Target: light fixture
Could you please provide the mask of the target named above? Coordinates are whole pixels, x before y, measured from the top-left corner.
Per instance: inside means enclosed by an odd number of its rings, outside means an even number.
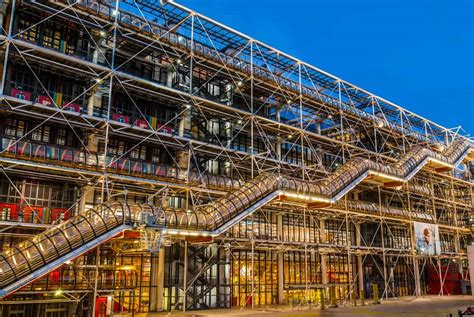
[[[98,82],[98,84],[102,83],[102,79],[101,78],[97,78],[95,80],[97,84]]]
[[[178,58],[176,61],[177,64],[180,65],[182,64],[182,60]]]
[[[239,80],[240,81],[236,81],[238,82],[236,83],[238,87],[242,86],[243,84],[243,82]]]
[[[288,137],[288,139],[292,139],[293,137],[293,135],[289,134]]]
[[[54,292],[54,296],[61,296],[63,294],[63,290],[61,289],[59,289]]]
[[[378,121],[377,126],[380,128],[382,128],[384,125],[383,121]]]
[[[191,104],[185,104],[185,106],[188,110],[189,109],[191,108]]]
[[[116,9],[112,11],[112,16],[116,16],[118,13],[118,9],[117,11]]]
[[[72,263],[70,262],[72,261],[69,260],[65,261],[65,263],[66,265],[70,265]]]
[[[237,124],[242,124],[243,122],[240,118],[237,122]]]
[[[102,30],[99,32],[101,37],[106,37],[107,33],[108,32],[106,32]]]
[[[332,119],[332,115],[330,113],[327,117],[328,119]]]

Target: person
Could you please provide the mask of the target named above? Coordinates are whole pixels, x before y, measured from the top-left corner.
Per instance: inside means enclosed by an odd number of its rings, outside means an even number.
[[[432,231],[427,227],[425,227],[420,235],[418,236],[417,241],[417,248],[422,254],[433,255],[434,255],[436,251],[435,247],[435,243]]]

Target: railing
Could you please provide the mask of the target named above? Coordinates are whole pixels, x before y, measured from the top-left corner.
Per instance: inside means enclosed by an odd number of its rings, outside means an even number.
[[[206,174],[201,175],[198,173],[192,172],[186,177],[185,173],[179,169],[171,166],[152,162],[138,160],[126,157],[119,157],[102,154],[93,153],[78,149],[70,148],[62,146],[37,143],[27,140],[17,140],[11,137],[3,136],[1,144],[0,155],[12,156],[24,159],[24,158],[42,161],[46,163],[92,169],[99,171],[105,168],[109,172],[114,173],[135,175],[150,176],[175,181],[188,182],[198,184],[204,183],[211,188],[224,188],[228,190],[236,189],[242,182],[228,177]]]
[[[348,200],[346,203],[342,201],[335,204],[335,208],[336,207],[340,209],[346,209],[371,214],[379,215],[379,214],[405,219],[415,219],[420,220],[426,222],[430,222],[434,220],[431,212],[420,212],[414,211],[410,212],[406,209],[389,206],[380,205],[376,203],[372,203],[364,201],[352,201]]]
[[[53,271],[46,276],[34,282],[27,288],[22,289],[23,291],[34,290],[36,291],[41,290],[48,291],[60,289],[64,291],[73,290],[85,290],[90,291],[90,285],[94,283],[95,279],[95,268],[88,267],[84,268],[79,265],[78,268],[71,263],[71,267],[67,266],[61,268]],[[138,283],[138,274],[136,269],[131,269],[109,268],[99,267],[97,286],[99,290],[126,289],[132,289],[136,287]]]

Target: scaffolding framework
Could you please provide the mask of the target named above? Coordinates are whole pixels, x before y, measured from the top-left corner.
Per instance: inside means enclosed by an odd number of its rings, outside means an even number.
[[[116,1],[10,1],[1,2],[0,66],[0,167],[1,241],[4,250],[1,269],[4,296],[11,281],[17,282],[15,291],[26,284],[22,274],[32,283],[0,302],[2,308],[28,302],[91,314],[106,296],[117,296],[121,311],[181,310],[312,302],[333,292],[339,300],[348,301],[363,294],[371,297],[371,283],[378,284],[381,299],[439,291],[440,295],[453,293],[450,282],[452,268],[467,280],[467,248],[471,238],[470,218],[474,206],[472,177],[474,145],[461,129],[449,129],[174,2],[133,0]],[[430,224],[439,228],[439,253],[420,254],[415,223]],[[55,271],[61,271],[60,284],[51,283]],[[75,242],[68,239],[67,230],[78,232]],[[440,279],[436,287],[427,283],[435,276]],[[84,249],[74,249],[89,242],[97,242]],[[52,249],[41,250],[48,239]],[[115,210],[103,217],[106,208]],[[149,281],[143,287],[140,277]],[[48,260],[56,252],[55,262]]]

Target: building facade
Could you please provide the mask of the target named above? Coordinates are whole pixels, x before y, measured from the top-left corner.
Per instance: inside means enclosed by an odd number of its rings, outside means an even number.
[[[470,217],[473,210],[473,143],[469,139],[345,81],[178,4],[159,0],[49,1],[1,1],[0,64],[0,229],[0,316],[86,316],[119,313],[207,309],[284,304],[320,303],[322,297],[343,302],[362,297],[383,299],[428,294],[453,295],[467,293],[469,279],[466,249],[471,242]]]

